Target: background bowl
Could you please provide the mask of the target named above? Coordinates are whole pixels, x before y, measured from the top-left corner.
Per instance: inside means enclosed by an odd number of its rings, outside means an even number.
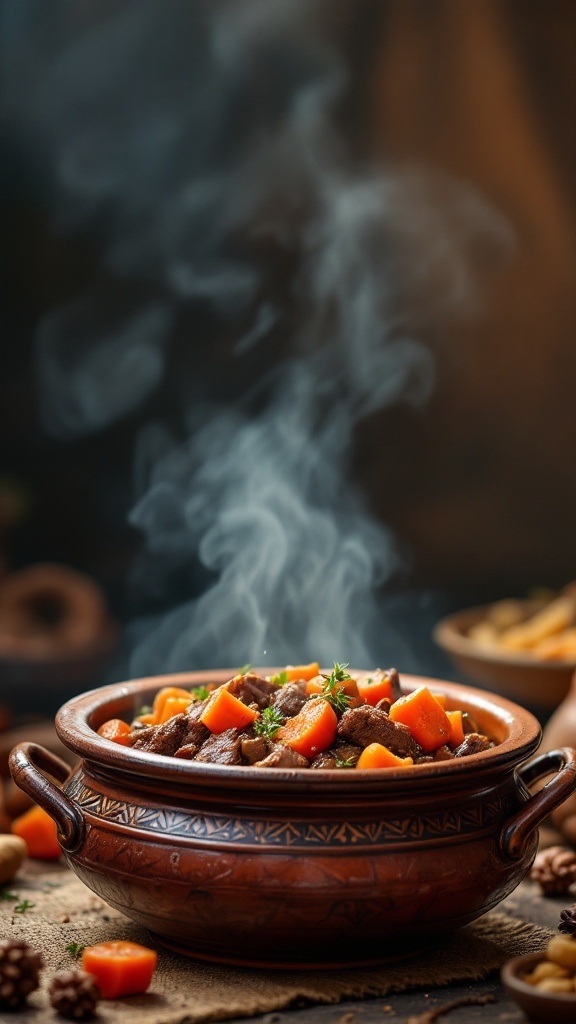
[[[447,705],[468,711],[496,744],[493,748],[459,759],[376,770],[267,769],[195,762],[123,747],[99,736],[95,730],[108,718],[130,718],[165,684],[189,688],[207,682],[224,683],[234,672],[216,670],[136,680],[91,691],[67,702],[56,717],[57,732],[65,746],[81,759],[74,770],[37,744],[22,743],[11,752],[10,765],[14,781],[56,819],[66,860],[79,877],[104,900],[151,931],[168,946],[198,958],[238,964],[309,968],[378,963],[414,953],[481,915],[509,894],[527,873],[537,850],[537,825],[576,788],[576,750],[550,751],[526,765],[540,740],[540,725],[529,712],[506,700],[469,687],[418,677],[401,677],[405,693],[424,684],[446,694]],[[555,772],[553,780],[532,797],[526,786]]]
[[[567,694],[572,676],[576,670],[576,662],[539,660],[530,654],[511,653],[474,642],[467,634],[472,627],[485,620],[491,606],[485,605],[460,611],[444,618],[437,623],[433,631],[433,639],[449,656],[455,666],[470,680],[487,687],[490,691],[509,697],[532,710],[539,718],[545,718],[554,710]],[[526,600],[526,615],[537,606]]]
[[[548,993],[537,988],[522,980],[522,976],[528,973],[544,958],[544,953],[533,953],[517,957],[505,964],[501,971],[502,982],[508,992],[526,1014],[529,1020],[543,1024],[573,1024],[576,1020],[576,994]]]

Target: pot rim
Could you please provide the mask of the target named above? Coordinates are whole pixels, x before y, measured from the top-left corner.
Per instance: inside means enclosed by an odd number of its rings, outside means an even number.
[[[413,765],[409,768],[387,768],[366,770],[270,768],[202,763],[125,747],[98,735],[96,729],[108,718],[133,714],[144,702],[143,697],[167,685],[194,687],[211,682],[221,683],[231,678],[238,669],[212,669],[149,676],[99,687],[71,698],[60,709],[55,718],[56,731],[63,744],[84,760],[100,769],[173,783],[232,789],[298,789],[305,792],[326,789],[334,793],[352,788],[357,792],[381,789],[384,779],[389,789],[413,787],[415,777],[420,785],[431,784],[449,786],[468,785],[472,776],[511,771],[537,749],[541,736],[541,724],[529,711],[503,697],[466,685],[423,676],[401,675],[402,688],[406,692],[424,685],[444,693],[457,705],[491,719],[505,737],[492,748],[460,759]],[[278,672],[277,667],[254,668],[254,672],[270,675]],[[352,670],[353,675],[370,674],[367,670]],[[114,713],[105,711],[114,704]]]

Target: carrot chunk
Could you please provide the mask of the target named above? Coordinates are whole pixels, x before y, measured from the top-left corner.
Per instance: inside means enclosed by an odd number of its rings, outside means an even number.
[[[450,724],[450,737],[447,744],[451,747],[459,746],[464,740],[463,715],[461,710],[454,710],[450,711],[447,711],[446,714]]]
[[[373,769],[389,767],[407,767],[413,765],[413,759],[410,757],[403,758],[396,755],[385,746],[377,742],[373,742],[366,747],[360,755],[356,764],[356,769]]]
[[[327,700],[320,698],[308,701],[296,715],[288,720],[277,732],[275,738],[309,759],[313,759],[317,754],[329,748],[335,740],[338,721],[336,713]]]
[[[101,725],[97,731],[99,735],[112,741],[124,745],[129,745],[129,737],[131,730],[129,725],[121,719],[109,719]]]
[[[295,666],[289,665],[285,667],[286,680],[290,682],[298,681],[302,680],[307,681],[319,675],[320,671],[320,667],[318,661],[304,665],[299,665]]]
[[[238,699],[225,688],[221,687],[210,697],[205,709],[200,717],[200,721],[213,733],[220,733],[230,728],[242,729],[259,717],[259,712],[249,707]]]
[[[189,693],[187,697],[177,697],[173,696],[166,699],[161,710],[156,724],[160,725],[165,723],[171,718],[178,714],[186,712],[193,702],[192,698]]]
[[[153,724],[159,724],[167,719],[162,718],[166,701],[173,698],[186,698],[190,703],[193,699],[190,691],[177,687],[170,686],[161,688],[157,693],[154,699],[152,708]]]
[[[59,858],[62,852],[57,837],[57,827],[55,822],[43,808],[35,804],[21,815],[13,820],[11,829],[14,834],[19,836],[26,842],[28,849],[28,854],[31,858],[45,860],[54,860]]]
[[[153,950],[132,942],[118,940],[104,942],[84,949],[82,956],[82,969],[94,976],[104,999],[113,999],[144,992],[149,987],[157,962],[157,953]]]
[[[431,751],[449,742],[451,731],[450,723],[446,713],[438,701],[427,687],[420,687],[411,693],[401,697],[391,705],[389,714],[393,721],[402,723],[408,727],[417,743],[426,751]]]
[[[387,699],[393,702],[400,696],[397,673],[383,672],[370,678],[359,679],[357,685],[360,696],[365,704],[375,706],[381,699]]]

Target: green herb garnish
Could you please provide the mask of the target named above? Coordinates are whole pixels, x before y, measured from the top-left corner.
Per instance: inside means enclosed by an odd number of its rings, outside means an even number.
[[[207,686],[198,686],[190,691],[192,697],[194,701],[200,702],[206,699],[210,695],[210,691]]]
[[[238,669],[236,674],[237,676],[246,674],[250,671],[252,667],[252,663],[247,663]]]
[[[264,709],[259,717],[254,723],[253,727],[256,734],[272,740],[283,723],[285,719],[275,707],[271,705]]]
[[[29,909],[34,907],[36,904],[27,899],[22,899],[14,908],[14,912],[17,913],[23,914]]]
[[[339,684],[352,678],[346,671],[347,663],[334,663],[333,672],[328,676],[324,676],[324,682],[322,688],[322,695],[332,706],[336,710],[342,712],[346,711],[349,706],[352,699],[343,689]]]
[[[17,901],[21,898],[17,894],[12,891],[8,890],[2,890],[0,893],[0,899],[8,901]]]
[[[280,686],[284,686],[288,681],[288,674],[286,669],[281,672],[270,677],[271,682]]]
[[[144,715],[147,715],[152,713],[152,706],[148,705],[142,705],[142,706],[138,712],[136,717],[140,717]]]
[[[335,754],[335,763],[336,767],[340,769],[354,768],[355,766],[356,760],[352,755],[345,759],[341,758],[338,754]]]
[[[66,946],[66,951],[70,953],[74,958],[79,958],[84,950],[84,945],[76,942],[72,942]]]

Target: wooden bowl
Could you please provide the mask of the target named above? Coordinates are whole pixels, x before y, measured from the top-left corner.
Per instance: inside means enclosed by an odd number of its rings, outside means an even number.
[[[517,957],[505,964],[501,971],[502,981],[507,991],[525,1013],[529,1020],[543,1024],[573,1024],[576,1020],[576,992],[572,995],[568,993],[547,993],[524,981],[523,977],[545,958],[543,953],[533,953]]]
[[[485,620],[491,606],[487,605],[463,610],[443,618],[433,629],[433,639],[447,653],[454,664],[470,680],[483,685],[493,692],[512,698],[538,712],[549,712],[558,706],[568,692],[571,679],[576,669],[576,662],[539,660],[528,654],[509,653],[482,645],[469,638],[468,633],[473,626]],[[527,614],[536,607],[530,602],[526,602]]]
[[[529,870],[537,849],[537,825],[576,788],[576,751],[568,748],[548,752],[525,765],[540,741],[540,724],[530,713],[508,701],[465,686],[410,676],[401,678],[405,692],[425,684],[445,693],[448,706],[466,709],[497,745],[486,751],[455,760],[414,765],[409,769],[351,770],[269,769],[201,763],[135,750],[104,739],[95,732],[107,718],[130,718],[165,684],[189,688],[208,682],[222,683],[234,674],[232,670],[212,670],[136,680],[95,690],[69,700],[57,714],[56,727],[63,744],[81,759],[75,771],[37,744],[21,743],[10,753],[13,780],[56,820],[64,856],[79,878],[105,901],[154,933],[166,946],[198,958],[241,965],[310,968],[373,964],[411,955],[494,907],[516,887]],[[552,781],[531,797],[527,785],[553,773]]]

